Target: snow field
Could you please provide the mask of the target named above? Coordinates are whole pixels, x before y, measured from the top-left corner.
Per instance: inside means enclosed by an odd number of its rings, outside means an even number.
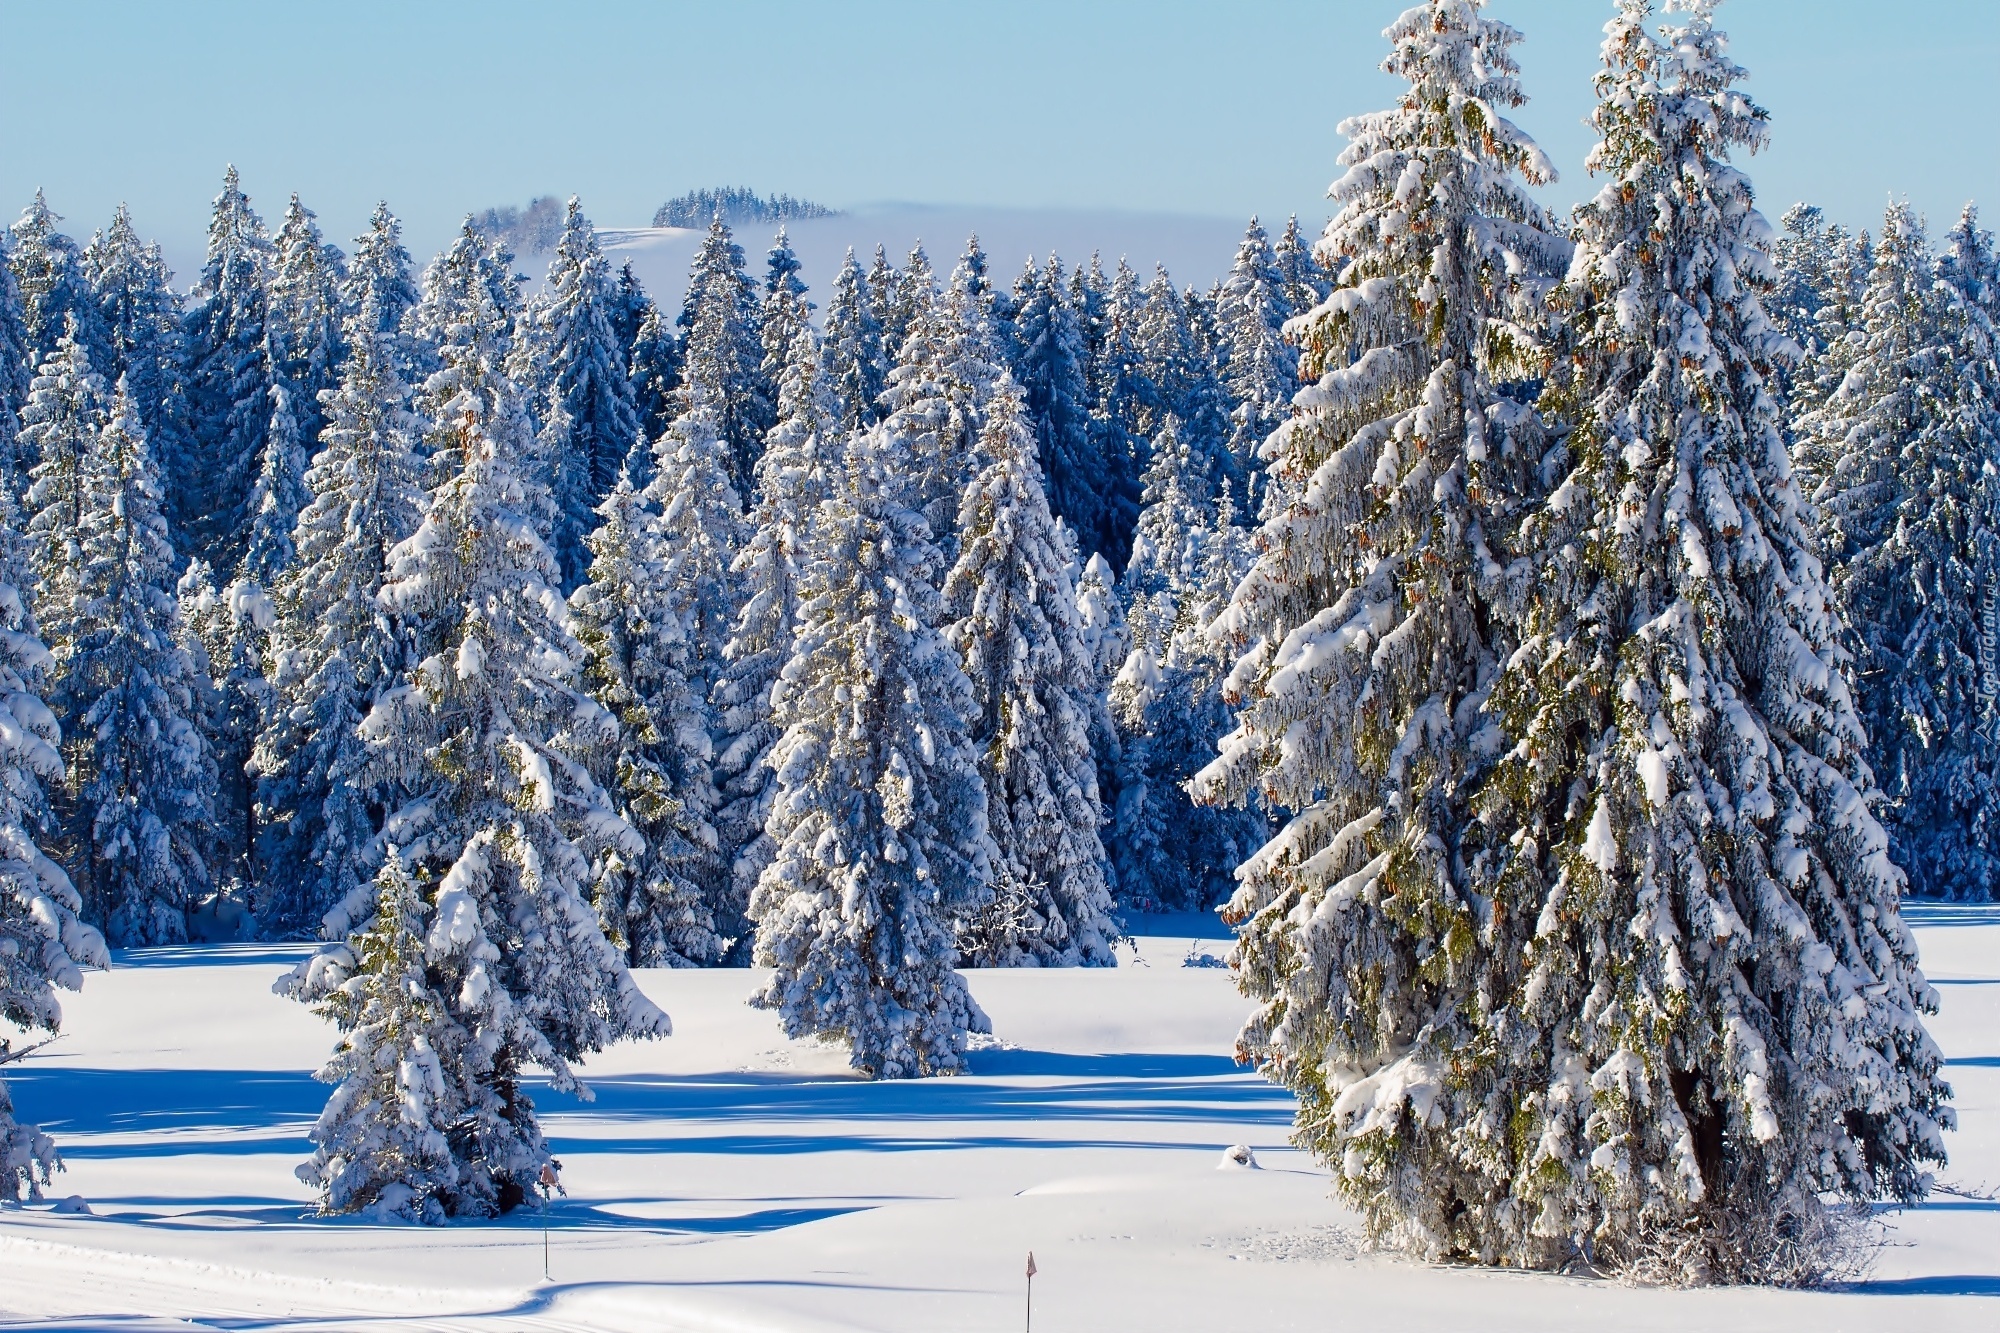
[[[1222,969],[1181,966],[1200,924],[1174,921],[1142,936],[1117,970],[979,970],[966,975],[996,1029],[965,1077],[901,1083],[859,1081],[837,1050],[782,1039],[775,1017],[742,1005],[759,977],[735,970],[642,971],[640,983],[675,1018],[675,1037],[614,1047],[581,1071],[598,1095],[587,1105],[543,1089],[537,1100],[571,1194],[550,1213],[550,1283],[543,1283],[540,1217],[429,1229],[307,1217],[312,1192],[291,1176],[328,1089],[308,1076],[332,1046],[331,1028],[267,988],[299,951],[273,945],[133,951],[66,1001],[65,1036],[11,1080],[20,1111],[55,1135],[69,1166],[52,1197],[83,1194],[95,1217],[30,1208],[0,1213],[0,1317],[62,1328],[766,1330],[1005,1330],[1020,1327],[1024,1256],[1037,1254],[1035,1327],[1046,1330],[1406,1329],[1992,1329],[2000,1307],[2000,1202],[1948,1196],[1885,1217],[1888,1242],[1870,1282],[1841,1293],[1634,1290],[1603,1281],[1426,1267],[1363,1251],[1316,1164],[1286,1146],[1290,1097],[1229,1059],[1245,1004]],[[1910,913],[1944,1007],[1932,1029],[1948,1055],[1960,1122],[1946,1181],[1971,1188],[2000,1182],[2000,909],[1915,908]],[[1221,1167],[1224,1148],[1248,1143],[1262,1169]]]

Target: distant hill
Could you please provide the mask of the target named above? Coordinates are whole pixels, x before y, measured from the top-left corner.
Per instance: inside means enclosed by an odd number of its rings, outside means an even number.
[[[787,195],[760,196],[748,188],[719,188],[693,191],[668,201],[655,213],[653,227],[704,228],[719,213],[730,225],[780,223],[790,221],[838,217],[840,211]]]

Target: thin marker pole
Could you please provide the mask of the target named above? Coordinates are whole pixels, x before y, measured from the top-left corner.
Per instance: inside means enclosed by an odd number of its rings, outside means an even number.
[[[1026,1333],[1032,1333],[1032,1281],[1037,1272],[1037,1268],[1032,1251],[1027,1256],[1026,1272],[1027,1288]]]

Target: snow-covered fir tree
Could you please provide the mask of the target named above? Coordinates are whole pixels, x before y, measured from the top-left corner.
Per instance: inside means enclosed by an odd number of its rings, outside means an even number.
[[[882,419],[877,402],[886,384],[888,368],[880,323],[876,316],[868,280],[850,248],[837,275],[824,326],[824,354],[828,384],[840,405],[839,429],[842,435],[867,428]]]
[[[83,902],[66,873],[37,844],[50,816],[46,787],[62,782],[61,734],[55,716],[40,699],[36,684],[52,661],[23,598],[12,583],[0,583],[0,1018],[26,1033],[57,1031],[62,1017],[56,989],[79,990],[84,968],[110,966],[102,935],[82,920]],[[52,1141],[34,1125],[17,1122],[9,1088],[0,1080],[0,1203],[38,1201],[60,1162]],[[10,565],[19,565],[20,535],[11,529],[12,498],[3,501],[8,521],[0,536]],[[0,1066],[15,1052],[10,1039],[0,1036]]]
[[[1519,1256],[1491,1237],[1536,1225],[1532,1207],[1497,1220],[1452,1148],[1478,1139],[1491,1157],[1511,1150],[1507,1116],[1460,1085],[1487,1048],[1477,1024],[1497,1010],[1478,1000],[1485,887],[1474,796],[1505,744],[1486,704],[1509,644],[1500,566],[1486,524],[1507,513],[1513,476],[1533,458],[1532,419],[1494,385],[1532,368],[1529,335],[1511,317],[1531,314],[1568,249],[1526,187],[1553,175],[1543,153],[1503,115],[1523,101],[1511,48],[1520,36],[1469,0],[1429,0],[1392,24],[1386,70],[1410,85],[1395,107],[1344,121],[1346,174],[1329,191],[1339,209],[1318,250],[1341,274],[1330,297],[1296,323],[1308,385],[1263,451],[1271,486],[1255,565],[1206,636],[1242,654],[1224,685],[1238,723],[1193,789],[1208,804],[1261,799],[1292,817],[1243,867],[1226,915],[1239,932],[1232,959],[1241,988],[1261,1005],[1239,1037],[1239,1051],[1300,1096],[1293,1140],[1333,1166],[1341,1188],[1379,1234],[1434,1252]],[[1555,1058],[1556,1039],[1523,1051]]]
[[[1146,287],[1134,331],[1135,347],[1140,359],[1133,391],[1136,402],[1133,415],[1136,434],[1149,442],[1159,434],[1167,417],[1175,417],[1180,443],[1190,450],[1199,468],[1214,484],[1245,493],[1245,475],[1231,446],[1232,429],[1226,400],[1213,357],[1204,354],[1203,338],[1188,296],[1175,288],[1165,269],[1158,269]]]
[[[177,477],[170,513],[174,528],[214,567],[227,573],[240,562],[250,531],[248,500],[263,465],[264,447],[273,407],[270,389],[274,378],[267,298],[270,239],[242,190],[233,165],[213,206],[203,273],[189,300],[185,321],[189,375],[189,421],[193,442],[193,466],[186,477]]]
[[[614,844],[603,851],[597,871],[596,901],[608,934],[636,966],[697,966],[716,962],[727,943],[717,932],[717,906],[726,874],[712,818],[717,803],[710,771],[713,750],[709,716],[698,688],[689,678],[689,640],[668,588],[658,515],[628,477],[621,477],[600,509],[602,522],[588,540],[593,557],[589,580],[571,596],[579,640],[587,653],[585,677],[593,697],[620,720],[621,734],[607,774],[620,814],[643,837],[643,848]]]
[[[969,1034],[990,1026],[955,969],[955,934],[990,901],[996,853],[986,828],[985,790],[967,734],[975,706],[957,655],[935,627],[943,615],[932,576],[937,554],[924,522],[902,502],[888,435],[880,430],[850,438],[836,490],[815,516],[796,644],[772,703],[784,734],[770,756],[778,784],[768,828],[776,848],[751,897],[756,962],[775,971],[752,1003],[777,1012],[789,1036],[815,1035],[848,1043],[854,1067],[874,1077],[909,1077],[963,1070]]]
[[[1120,544],[1118,505],[1119,482],[1111,461],[1097,456],[1091,428],[1084,345],[1076,313],[1066,294],[1061,262],[1053,253],[1026,286],[1014,315],[1016,350],[1014,370],[1023,390],[1053,511],[1072,526],[1085,550],[1116,550]]]
[[[348,938],[343,963],[351,963],[351,974],[323,991],[315,1010],[336,1023],[342,1034],[332,1057],[315,1077],[337,1086],[310,1133],[315,1155],[296,1170],[300,1181],[320,1191],[320,1211],[334,1215],[369,1210],[382,1220],[441,1224],[454,1214],[481,1215],[501,1191],[486,1157],[474,1157],[474,1177],[468,1181],[449,1140],[468,1123],[503,1124],[514,1133],[508,1179],[525,1180],[548,1155],[524,1097],[509,1101],[482,1080],[480,1030],[464,1023],[437,985],[429,945],[448,958],[450,932],[426,928],[431,906],[392,847],[377,875],[372,916]],[[298,984],[287,977],[281,990]]]
[[[584,541],[596,523],[596,511],[640,439],[640,426],[628,373],[627,351],[614,331],[610,317],[616,292],[592,227],[574,196],[569,201],[564,229],[541,296],[531,305],[532,344],[540,361],[533,373],[546,387],[540,414],[543,427],[539,448],[556,513],[552,544],[562,570],[562,587],[571,589],[583,581],[591,558]]]
[[[4,237],[0,237],[0,483],[10,496],[18,496],[22,483],[22,463],[18,453],[18,434],[21,414],[26,405],[34,368],[25,325],[20,294],[4,252]]]
[[[614,340],[624,352],[627,374],[631,371],[631,350],[637,340],[639,329],[656,308],[633,267],[630,260],[621,263],[617,276],[612,281],[612,291],[606,307],[606,316],[611,327]]]
[[[1331,292],[1331,279],[1299,226],[1296,215],[1292,215],[1273,251],[1275,263],[1283,281],[1286,304],[1297,316],[1313,310]]]
[[[182,337],[180,303],[158,245],[142,241],[125,206],[120,205],[107,231],[94,236],[80,257],[103,330],[107,361],[98,370],[114,381],[123,377],[136,406],[163,476],[180,477],[190,465],[184,342]]]
[[[45,361],[65,335],[69,318],[78,322],[77,335],[94,361],[102,364],[108,360],[103,331],[98,322],[95,302],[76,242],[57,228],[62,219],[51,209],[39,188],[30,204],[9,230],[6,258],[20,302],[29,366],[36,366]]]
[[[1908,872],[1910,891],[1927,896],[1991,898],[2000,880],[1990,809],[2000,781],[2000,753],[1987,725],[1994,652],[1986,608],[1994,596],[1995,451],[2000,449],[2000,369],[1995,368],[1991,322],[1971,292],[1941,278],[1919,220],[1905,203],[1888,208],[1853,331],[1820,358],[1843,368],[1838,387],[1798,422],[1806,454],[1825,466],[1814,495],[1836,608],[1849,632],[1856,707],[1868,737],[1872,769],[1893,801],[1885,813],[1897,863]],[[1981,248],[1975,226],[1960,244],[1976,271]]]
[[[421,297],[412,275],[412,260],[402,241],[400,221],[382,200],[371,213],[368,230],[356,239],[354,254],[346,263],[341,295],[346,317],[343,329],[343,347],[350,349],[365,336],[389,340],[385,350],[393,356],[395,374],[406,383],[436,368],[418,359],[415,341],[404,327],[405,319]],[[309,435],[308,444],[316,449],[319,436]]]
[[[500,376],[488,370],[508,361],[522,304],[512,256],[499,241],[489,239],[467,220],[454,242],[427,267],[422,297],[407,319],[420,361],[432,369],[422,384],[413,386],[412,407],[422,427],[424,448],[437,481],[448,478],[461,463],[455,451],[462,438],[446,408],[469,386],[487,395],[489,412],[503,411],[519,419],[488,426],[512,438],[515,430],[530,430],[524,406],[510,381],[507,395],[494,396]]]
[[[272,241],[271,268],[267,289],[268,334],[271,340],[274,375],[288,391],[290,412],[297,439],[311,445],[324,424],[319,394],[334,389],[345,352],[343,329],[347,308],[344,299],[345,255],[324,239],[315,215],[293,193],[282,223]]]
[[[212,887],[206,852],[212,840],[217,769],[196,718],[201,680],[180,641],[176,601],[169,589],[175,563],[161,509],[158,478],[134,404],[121,387],[84,455],[73,576],[44,587],[48,623],[64,627],[53,644],[72,726],[65,729],[70,840],[87,911],[119,945],[167,943],[185,940],[188,912]],[[52,492],[48,501],[59,510],[68,501]]]
[[[1216,486],[1205,463],[1181,436],[1178,419],[1169,415],[1155,441],[1143,493],[1145,498],[1123,584],[1126,616],[1112,646],[1124,640],[1129,648],[1111,680],[1107,703],[1118,731],[1115,744],[1098,746],[1115,764],[1108,785],[1115,793],[1110,841],[1120,890],[1126,904],[1148,910],[1208,909],[1229,893],[1232,871],[1269,833],[1256,809],[1196,807],[1185,789],[1190,778],[1213,757],[1217,740],[1229,727],[1220,687],[1226,663],[1201,637],[1201,629],[1227,600],[1232,564],[1243,552],[1227,490]]]
[[[304,484],[309,495],[293,534],[297,560],[270,593],[277,617],[266,659],[274,702],[252,752],[260,827],[254,912],[265,933],[281,937],[315,933],[326,914],[349,901],[370,879],[384,796],[364,783],[365,746],[356,728],[405,665],[398,627],[377,603],[392,548],[416,530],[422,504],[416,421],[407,408],[409,394],[398,373],[398,336],[375,303],[395,296],[368,291],[350,326],[355,337],[336,391],[327,402],[328,424]],[[353,921],[342,918],[333,933],[344,934]]]
[[[767,758],[783,732],[773,713],[773,693],[792,654],[799,618],[800,591],[817,508],[828,496],[839,457],[839,403],[826,382],[819,343],[809,328],[799,329],[780,382],[779,417],[758,463],[756,503],[748,518],[749,535],[730,567],[741,605],[733,633],[723,648],[725,661],[711,694],[717,738],[713,774],[722,803],[714,821],[729,872],[729,902],[738,913],[746,911],[752,889],[774,852],[767,830],[776,780]]]
[[[417,663],[375,702],[360,728],[370,750],[362,781],[398,792],[382,834],[401,849],[418,880],[436,884],[425,958],[452,1020],[482,1035],[445,1077],[477,1084],[483,1095],[450,1142],[461,1183],[444,1206],[460,1215],[488,1215],[521,1203],[548,1157],[520,1083],[524,1066],[545,1068],[557,1090],[580,1090],[570,1063],[624,1036],[663,1035],[667,1018],[638,991],[590,902],[591,859],[613,845],[635,856],[644,844],[591,775],[617,741],[618,721],[580,688],[583,651],[555,582],[558,566],[524,509],[533,497],[518,468],[529,447],[525,421],[488,331],[468,330],[430,387],[445,398],[438,419],[440,456],[456,460],[455,472],[432,493],[419,529],[394,549],[379,604],[417,630]],[[293,974],[288,993],[313,1002],[347,981],[357,964],[338,948]]]
[[[786,230],[781,226],[769,252],[759,322],[759,336],[762,355],[760,374],[774,389],[782,383],[793,344],[800,330],[807,326],[814,306],[806,297],[807,288],[800,276],[802,265],[792,248]]]
[[[918,243],[911,251],[903,268],[896,271],[884,309],[882,330],[885,355],[892,365],[900,359],[905,343],[936,302],[938,291],[936,276],[922,245]]]
[[[634,408],[640,422],[640,440],[649,443],[666,430],[675,414],[676,392],[680,385],[682,348],[672,321],[655,305],[644,314],[628,353]],[[635,459],[641,473],[650,456],[643,449]],[[634,475],[635,484],[642,485],[649,477]]]
[[[688,291],[679,323],[683,332],[680,400],[676,407],[683,410],[698,399],[709,405],[728,450],[730,483],[741,497],[751,494],[755,464],[766,433],[775,422],[775,390],[762,371],[764,352],[758,337],[759,302],[756,287],[744,272],[744,255],[720,216],[714,219],[692,265]]]
[[[945,290],[919,312],[905,338],[880,401],[910,484],[909,500],[925,518],[946,557],[956,559],[958,514],[964,490],[986,461],[979,450],[986,409],[1004,367],[973,267],[962,259]]]
[[[1265,232],[1253,218],[1222,286],[1216,312],[1222,380],[1231,404],[1230,451],[1240,472],[1249,477],[1262,471],[1257,451],[1289,412],[1291,399],[1298,389],[1297,352],[1284,338],[1284,324],[1293,315],[1284,277]]]
[[[1101,681],[1080,635],[1070,554],[1048,505],[1018,389],[1004,377],[993,395],[978,454],[987,461],[965,491],[956,525],[961,553],[942,587],[950,625],[945,635],[961,656],[977,710],[970,737],[986,788],[987,825],[996,848],[994,897],[988,908],[961,930],[961,943],[969,963],[1008,966],[1115,965],[1112,944],[1118,937],[1099,829],[1104,822],[1091,737],[1092,710]]]

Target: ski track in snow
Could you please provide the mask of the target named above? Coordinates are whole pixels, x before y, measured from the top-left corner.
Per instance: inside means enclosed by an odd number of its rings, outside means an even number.
[[[1117,971],[972,972],[969,979],[997,1034],[976,1044],[971,1077],[873,1084],[849,1076],[841,1050],[782,1039],[772,1018],[742,1005],[756,978],[742,971],[644,972],[640,982],[675,1017],[676,1037],[603,1053],[585,1069],[597,1100],[535,1094],[571,1194],[549,1214],[550,1276],[542,1281],[543,1228],[535,1215],[430,1230],[309,1217],[310,1193],[291,1176],[328,1088],[310,1079],[332,1036],[310,1012],[268,994],[271,978],[301,951],[272,945],[138,951],[66,999],[65,1035],[10,1079],[20,1112],[54,1134],[69,1163],[50,1197],[83,1194],[96,1216],[60,1216],[48,1207],[0,1211],[0,1325],[66,1330],[647,1330],[760,1333],[1019,1328],[1025,1252],[1036,1252],[1035,1325],[1046,1330],[1399,1327],[1509,1329],[1995,1329],[2000,1319],[2000,999],[2000,908],[1915,907],[1909,912],[1944,1007],[1932,1027],[1948,1057],[1960,1123],[1944,1179],[1963,1191],[1884,1216],[1889,1241],[1869,1281],[1842,1293],[1642,1291],[1594,1280],[1430,1267],[1367,1251],[1354,1217],[1327,1200],[1326,1173],[1286,1144],[1290,1098],[1229,1059],[1246,1006],[1220,969],[1178,966],[1195,936],[1219,954],[1221,930],[1197,918],[1149,921]],[[1223,1165],[1224,1147],[1249,1144],[1261,1170]]]

